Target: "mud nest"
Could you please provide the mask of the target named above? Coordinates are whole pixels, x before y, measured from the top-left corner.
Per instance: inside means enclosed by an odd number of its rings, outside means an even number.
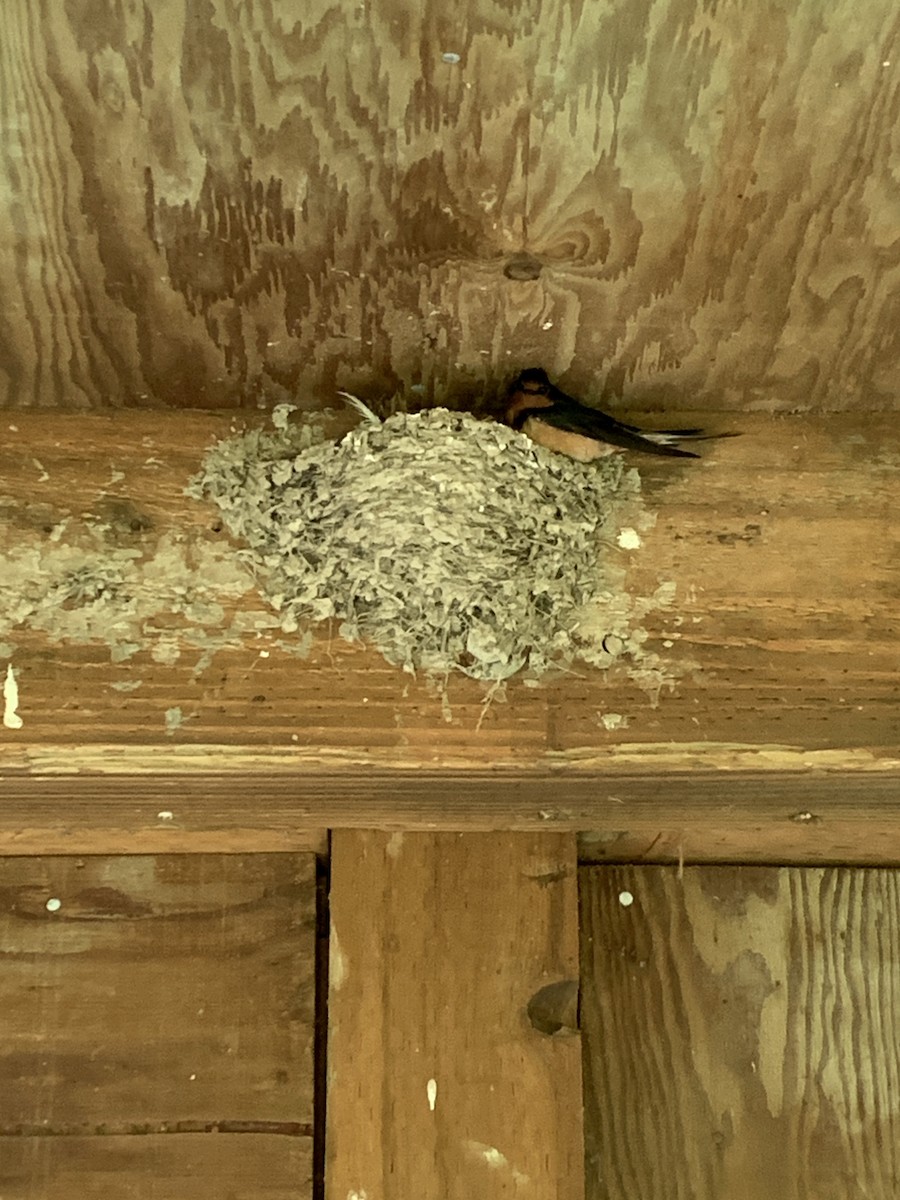
[[[438,409],[365,421],[338,442],[325,440],[319,426],[295,423],[273,433],[252,432],[220,443],[210,451],[190,493],[213,498],[230,532],[247,543],[260,585],[289,633],[310,622],[335,619],[344,639],[371,641],[392,664],[433,675],[459,671],[479,679],[500,681],[522,670],[536,676],[582,656],[603,666],[602,635],[614,634],[623,646],[628,636],[621,569],[612,565],[614,543],[626,510],[635,503],[639,488],[636,471],[626,469],[619,454],[585,466],[540,448],[523,435],[495,423]]]

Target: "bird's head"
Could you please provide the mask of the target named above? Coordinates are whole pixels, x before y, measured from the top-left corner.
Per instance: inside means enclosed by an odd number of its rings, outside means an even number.
[[[551,407],[553,403],[551,396],[552,385],[545,371],[541,368],[529,368],[521,372],[513,383],[508,394],[505,414],[507,423],[514,428],[520,429],[531,411]]]
[[[546,372],[541,368],[529,368],[521,372],[512,386],[512,391],[519,390],[532,394],[547,395],[552,385]]]

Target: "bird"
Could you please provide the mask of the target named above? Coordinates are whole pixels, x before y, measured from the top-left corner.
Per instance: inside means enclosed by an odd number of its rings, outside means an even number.
[[[678,447],[677,442],[736,436],[730,433],[708,433],[699,428],[667,430],[648,430],[621,422],[600,410],[584,404],[555,386],[542,368],[529,368],[521,372],[512,385],[507,396],[505,415],[507,424],[525,433],[535,442],[582,462],[589,462],[615,452],[616,448],[631,449],[658,456],[689,458],[699,458],[698,454]]]

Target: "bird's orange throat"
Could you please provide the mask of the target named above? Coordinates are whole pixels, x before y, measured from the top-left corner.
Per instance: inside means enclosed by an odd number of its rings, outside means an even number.
[[[528,417],[521,428],[533,441],[549,449],[567,456],[581,462],[590,462],[617,452],[615,446],[575,433],[559,429],[542,421],[537,417]]]

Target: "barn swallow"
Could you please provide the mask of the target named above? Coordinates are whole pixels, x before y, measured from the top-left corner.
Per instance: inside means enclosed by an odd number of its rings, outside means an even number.
[[[675,443],[684,440],[695,440],[734,436],[730,434],[709,434],[698,428],[652,431],[622,423],[602,411],[583,404],[553,385],[543,369],[531,368],[521,372],[513,384],[507,397],[506,420],[513,428],[523,431],[536,442],[579,461],[588,462],[614,452],[615,447],[637,450],[659,456],[698,458],[698,454],[679,448]]]

